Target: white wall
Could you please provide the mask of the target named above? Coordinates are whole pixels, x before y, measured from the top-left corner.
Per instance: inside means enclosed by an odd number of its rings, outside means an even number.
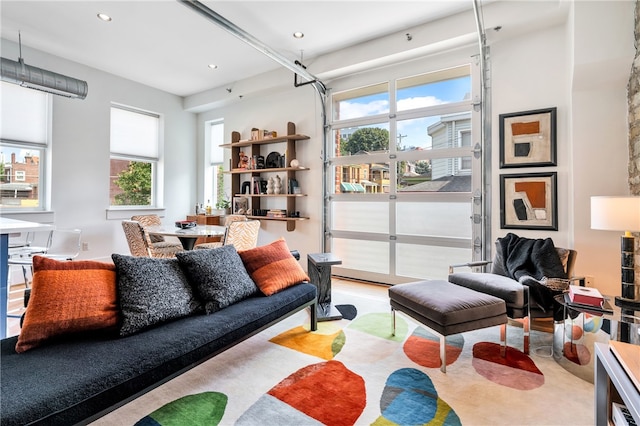
[[[498,153],[498,114],[554,106],[558,108],[558,167],[509,169],[508,173],[554,170],[558,172],[559,232],[518,231],[522,236],[553,238],[557,245],[578,248],[577,273],[594,276],[596,285],[607,293],[619,293],[619,238],[616,233],[589,230],[589,196],[627,193],[627,135],[626,85],[633,56],[633,2],[628,1],[552,2],[493,2],[484,7],[483,17],[491,47],[493,155],[492,240],[507,233],[499,228],[499,180]],[[53,209],[58,227],[81,227],[91,249],[81,255],[85,258],[106,258],[113,252],[129,252],[118,220],[107,221],[104,216],[108,205],[109,103],[114,101],[162,113],[166,120],[165,219],[168,223],[191,212],[195,203],[202,201],[204,168],[204,122],[223,117],[228,138],[233,129],[247,137],[251,126],[285,132],[287,120],[296,123],[298,132],[312,137],[297,149],[300,162],[312,170],[298,173],[300,184],[310,196],[299,202],[298,209],[312,220],[297,223],[296,232],[288,233],[283,222],[263,222],[260,241],[261,245],[282,236],[304,255],[321,248],[322,180],[322,119],[318,98],[311,86],[292,88],[292,73],[282,70],[235,83],[232,95],[221,87],[183,99],[106,73],[23,47],[23,56],[27,63],[89,81],[89,95],[84,102],[54,97]],[[375,53],[383,51],[387,61],[433,52],[432,46],[448,44],[443,40],[433,40],[433,28],[446,28],[448,38],[468,41],[474,23],[468,14],[410,30],[415,35],[411,44],[404,41],[404,33],[368,42],[309,62],[309,72],[336,78],[347,70],[360,70],[362,65],[375,63]],[[2,57],[18,58],[17,45],[2,40]],[[390,48],[407,49],[410,53],[394,56]],[[498,33],[491,29],[500,24],[504,29]]]
[[[590,197],[596,195],[629,195],[628,103],[627,98],[627,86],[634,54],[634,2],[626,1],[611,2],[576,2],[569,27],[573,29],[573,68],[571,98],[572,112],[572,154],[574,189],[572,196],[575,209],[573,227],[575,248],[579,251],[577,267],[580,274],[595,277],[594,285],[607,294],[620,294],[620,238],[622,232],[590,230]]]
[[[22,55],[27,64],[46,69],[87,81],[90,88],[86,100],[75,100],[53,95],[53,118],[51,183],[52,189],[51,205],[55,225],[59,228],[80,228],[83,233],[82,239],[89,244],[89,250],[82,252],[80,258],[108,260],[113,252],[129,254],[120,219],[108,220],[106,213],[109,206],[109,160],[110,104],[115,102],[159,113],[164,117],[165,161],[164,202],[166,209],[165,222],[170,223],[174,220],[183,219],[195,202],[196,190],[195,157],[196,137],[196,114],[184,111],[181,98],[77,63],[72,62],[23,46]],[[2,56],[16,60],[19,55],[17,44],[2,39]],[[42,215],[23,215],[18,218],[39,221]],[[131,216],[131,212],[123,212],[124,217]]]
[[[200,141],[206,121],[224,118],[226,142],[230,142],[232,130],[240,132],[242,139],[249,139],[251,127],[278,131],[279,135],[286,134],[287,122],[293,122],[296,126],[296,133],[308,135],[311,139],[298,142],[296,150],[300,164],[312,170],[296,173],[296,177],[303,192],[310,196],[296,198],[296,209],[304,216],[309,216],[310,220],[298,221],[294,232],[287,232],[286,222],[262,220],[258,244],[267,244],[281,237],[285,238],[290,249],[300,250],[302,263],[306,270],[306,254],[320,251],[322,234],[322,190],[322,128],[321,107],[315,91],[311,86],[293,88],[293,78],[289,72],[281,73],[282,84],[278,93],[268,94],[246,95],[240,100],[222,109],[212,110],[198,115],[198,132]],[[283,146],[263,147],[267,151],[283,152]],[[273,200],[272,208],[284,208],[284,199],[279,201]],[[229,149],[225,155],[225,161],[228,162]]]
[[[491,217],[492,241],[510,231],[500,229],[499,206],[499,177],[500,173],[558,172],[558,231],[512,230],[519,235],[533,238],[551,237],[558,246],[575,247],[579,252],[576,270],[577,274],[594,276],[596,286],[610,294],[619,294],[619,265],[618,236],[614,233],[590,230],[589,199],[591,195],[628,193],[626,181],[628,152],[626,140],[626,84],[633,55],[633,2],[627,1],[560,2],[493,2],[483,9],[483,17],[491,50],[492,196]],[[557,167],[499,169],[499,114],[548,107],[557,107]],[[296,121],[295,117],[303,116],[307,121],[312,118],[296,108],[302,102],[311,111],[311,89],[288,89],[284,95],[245,97],[240,101],[200,115],[199,126],[207,119],[225,117],[227,133],[233,130],[247,131],[252,126],[281,130],[287,120]],[[298,125],[298,131],[312,135],[311,152],[301,151],[311,161],[307,180],[313,182],[307,211],[313,218],[288,236],[282,224],[264,224],[260,241],[267,242],[282,233],[293,246],[306,253],[320,248],[319,216],[321,207],[320,116],[315,107],[314,111],[317,122],[310,127]],[[388,50],[391,45],[417,52],[430,52],[429,47],[400,45],[395,34],[393,40],[378,39],[311,61],[310,71],[318,75],[337,76],[346,69],[361,69],[357,61],[368,64],[375,62],[373,56],[367,53],[383,51],[387,58],[394,56]],[[423,40],[432,28],[448,28],[447,36],[466,40],[473,22],[467,13],[420,28],[411,29],[415,43],[437,43]],[[226,103],[221,100],[222,91],[187,98],[186,104],[194,108],[207,102]],[[266,90],[259,82],[285,84],[271,74],[267,80],[256,78],[242,86],[250,93],[251,86]],[[502,26],[500,33],[492,29],[497,26]],[[358,74],[348,77],[356,82]],[[317,129],[315,135],[308,127]]]

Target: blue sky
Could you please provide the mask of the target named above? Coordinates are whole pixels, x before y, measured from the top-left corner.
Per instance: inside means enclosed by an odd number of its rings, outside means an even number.
[[[398,90],[397,97],[398,111],[402,111],[460,101],[470,97],[469,93],[471,88],[470,77],[462,77]],[[381,93],[348,100],[340,102],[340,119],[346,119],[388,113],[390,109],[388,93]],[[400,121],[397,123],[398,133],[402,136],[401,141],[404,146],[414,146],[426,148],[430,147],[430,140],[427,135],[426,128],[439,120],[439,116]],[[386,124],[379,127],[389,128]]]

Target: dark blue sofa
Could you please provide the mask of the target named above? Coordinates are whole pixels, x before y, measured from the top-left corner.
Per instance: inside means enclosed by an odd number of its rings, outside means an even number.
[[[0,341],[0,417],[2,425],[44,424],[49,425],[87,424],[111,411],[293,314],[310,306],[310,330],[316,330],[316,286],[308,283],[300,283],[268,297],[256,295],[209,315],[200,314],[175,320],[127,337],[97,334],[52,342],[21,354],[15,352],[17,336]]]

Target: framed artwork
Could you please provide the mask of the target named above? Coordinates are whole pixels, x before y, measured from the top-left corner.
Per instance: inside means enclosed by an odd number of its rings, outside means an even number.
[[[533,166],[557,166],[556,129],[556,107],[551,108],[504,114],[499,115],[500,159],[500,168],[526,167]]]
[[[249,201],[248,197],[233,197],[233,214],[245,214],[243,215],[249,214]]]
[[[501,229],[558,230],[557,193],[557,172],[544,173],[516,174],[500,175],[500,211]]]

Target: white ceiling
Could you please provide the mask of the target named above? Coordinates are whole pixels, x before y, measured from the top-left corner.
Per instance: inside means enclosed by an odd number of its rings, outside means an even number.
[[[0,0],[1,38],[17,42],[20,31],[23,45],[80,63],[178,95],[185,96],[220,87],[281,66],[176,0],[96,1],[62,1]],[[290,60],[309,59],[372,39],[394,33],[456,13],[473,8],[472,0],[373,1],[306,1],[245,1],[241,0],[213,1],[206,0],[202,3]],[[114,18],[111,22],[100,21],[96,16],[100,11]],[[23,58],[28,65],[45,67],[30,60],[23,52]],[[305,33],[304,39],[295,39],[292,35],[296,30]],[[218,70],[208,69],[208,64],[218,64]]]

